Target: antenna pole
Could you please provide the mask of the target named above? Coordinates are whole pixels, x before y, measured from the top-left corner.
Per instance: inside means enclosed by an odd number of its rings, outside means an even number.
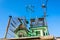
[[[47,25],[47,22],[46,22],[47,2],[48,2],[48,0],[46,0],[46,1],[45,0],[42,0],[42,9],[43,9],[43,13],[44,13],[44,21],[45,21],[45,23],[44,24]],[[45,2],[44,1],[45,1]]]
[[[44,1],[44,0],[42,2],[42,7],[44,14],[44,23],[46,27],[47,25],[46,17],[47,15],[46,16],[47,11],[47,4],[48,0],[45,1],[45,4]],[[47,29],[48,31],[48,26]],[[49,32],[48,33],[49,35]]]

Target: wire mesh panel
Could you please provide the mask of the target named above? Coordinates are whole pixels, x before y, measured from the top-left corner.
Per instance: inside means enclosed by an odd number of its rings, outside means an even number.
[[[20,29],[25,28],[26,28],[26,19],[23,17],[18,17],[20,18],[16,17],[12,17],[10,21],[9,26],[6,28],[8,28],[6,38],[15,38],[16,33],[15,32],[16,29],[19,28],[17,31]],[[22,26],[20,26],[21,24]],[[23,24],[24,25],[22,25],[22,24]],[[25,26],[25,27],[24,28],[24,26]]]

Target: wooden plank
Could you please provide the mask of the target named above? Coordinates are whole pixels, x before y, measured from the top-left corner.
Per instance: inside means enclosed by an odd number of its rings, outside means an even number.
[[[44,36],[40,37],[26,37],[16,38],[4,39],[5,40],[54,40],[54,37],[52,36]]]

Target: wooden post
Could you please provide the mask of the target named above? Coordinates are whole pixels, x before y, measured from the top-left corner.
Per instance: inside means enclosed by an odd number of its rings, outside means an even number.
[[[8,29],[10,25],[10,23],[12,16],[9,16],[9,19],[6,31],[5,38],[6,38],[8,31]]]

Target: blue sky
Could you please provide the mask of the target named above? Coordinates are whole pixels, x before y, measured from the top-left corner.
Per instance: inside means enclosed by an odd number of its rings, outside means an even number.
[[[6,28],[8,21],[9,15],[16,16],[17,17],[26,16],[27,18],[31,17],[35,17],[36,16],[40,17],[41,14],[42,16],[41,6],[40,2],[41,4],[41,0],[0,0],[0,38],[3,38],[6,30]],[[50,34],[56,36],[60,36],[60,0],[48,0],[48,4],[47,9],[48,7],[47,12],[47,13],[48,17],[47,15],[48,28]],[[31,4],[35,6],[34,10],[35,12],[34,13],[28,12],[26,10],[26,5],[28,5]]]

